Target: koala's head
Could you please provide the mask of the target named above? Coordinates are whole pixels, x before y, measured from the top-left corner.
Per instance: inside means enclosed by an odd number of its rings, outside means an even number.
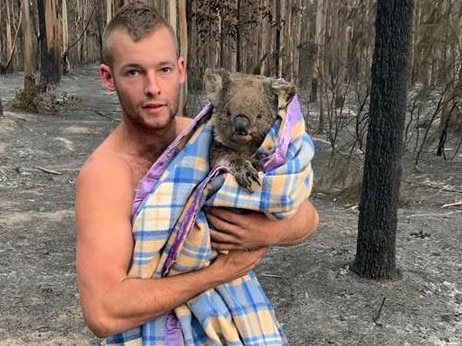
[[[295,86],[290,83],[272,78],[261,76],[236,73],[231,73],[224,69],[206,69],[204,76],[205,86],[207,97],[214,107],[213,112],[215,119],[215,133],[216,139],[225,145],[237,149],[241,149],[243,145],[249,147],[258,147],[268,131],[277,118],[279,109],[285,108],[295,94]]]

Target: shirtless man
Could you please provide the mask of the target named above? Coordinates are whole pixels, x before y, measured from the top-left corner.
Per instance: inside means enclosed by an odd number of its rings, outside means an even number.
[[[123,110],[123,120],[92,154],[82,168],[77,181],[76,197],[77,249],[77,269],[78,287],[85,319],[90,329],[99,337],[104,338],[141,325],[171,310],[207,290],[245,275],[259,263],[270,245],[290,245],[302,242],[316,231],[318,223],[318,214],[310,202],[304,203],[292,219],[281,221],[273,221],[258,213],[242,215],[219,209],[211,210],[208,216],[209,223],[215,229],[211,233],[213,246],[218,250],[232,250],[226,255],[221,255],[209,266],[197,271],[159,279],[145,279],[129,278],[127,274],[131,263],[134,241],[132,234],[131,213],[134,194],[138,183],[167,146],[192,120],[177,116],[180,87],[186,76],[185,60],[178,56],[176,43],[171,27],[152,9],[134,2],[123,8],[107,27],[104,36],[104,62],[100,68],[101,77],[107,89],[116,92]]]

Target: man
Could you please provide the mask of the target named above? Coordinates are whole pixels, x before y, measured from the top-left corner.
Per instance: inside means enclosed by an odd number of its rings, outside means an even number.
[[[178,57],[176,42],[171,27],[159,15],[157,11],[139,2],[132,2],[122,8],[106,28],[103,40],[103,63],[100,68],[102,79],[108,90],[117,92],[123,112],[123,120],[92,154],[82,168],[77,181],[76,199],[77,247],[77,270],[78,286],[85,319],[90,329],[99,337],[105,338],[144,324],[161,316],[205,291],[245,275],[259,263],[270,245],[290,245],[302,242],[317,230],[318,214],[309,202],[305,202],[291,219],[280,221],[273,221],[258,213],[239,214],[217,208],[209,211],[208,220],[213,229],[211,233],[212,245],[216,250],[229,250],[227,255],[221,255],[209,266],[196,271],[159,279],[145,279],[128,277],[134,246],[131,218],[134,195],[139,182],[169,144],[191,123],[191,119],[177,116],[180,85],[185,82],[186,70],[184,58]]]

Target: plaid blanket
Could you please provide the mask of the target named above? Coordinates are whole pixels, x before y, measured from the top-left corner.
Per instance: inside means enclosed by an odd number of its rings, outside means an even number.
[[[129,276],[143,278],[158,278],[196,270],[210,264],[217,255],[211,248],[209,229],[203,206],[216,206],[260,211],[275,219],[284,219],[292,216],[309,195],[312,184],[312,171],[310,162],[314,152],[313,143],[306,133],[299,103],[296,97],[279,113],[280,118],[270,130],[258,151],[264,156],[261,188],[251,194],[240,187],[226,167],[209,167],[208,155],[213,136],[212,106],[208,105],[204,107],[191,124],[164,152],[138,186],[133,206],[133,232],[135,247]],[[272,307],[264,293],[254,273],[250,273],[241,278],[207,291],[170,312],[141,326],[106,339],[105,344],[132,345],[287,345],[286,339]],[[176,333],[168,329],[172,326],[181,328],[179,339],[169,342],[169,338]]]

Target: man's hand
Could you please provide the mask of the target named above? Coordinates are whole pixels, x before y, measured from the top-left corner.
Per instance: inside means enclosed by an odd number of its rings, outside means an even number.
[[[230,251],[225,254],[219,254],[215,261],[207,268],[210,270],[216,270],[216,277],[222,277],[224,282],[228,282],[239,278],[248,274],[248,272],[254,269],[261,261],[267,251],[267,248],[260,248],[253,250],[246,251],[238,250]]]
[[[217,250],[246,250],[266,247],[277,242],[277,229],[274,223],[278,221],[271,220],[263,214],[255,212],[250,212],[245,214],[231,211],[221,208],[213,208],[208,211],[207,216],[208,222],[212,227],[211,232],[212,247]]]
[[[211,232],[212,247],[217,250],[244,250],[253,249],[275,245],[286,246],[298,244],[304,241],[317,231],[319,220],[319,215],[311,203],[307,201],[300,206],[300,207],[294,216],[289,219],[283,220],[273,220],[261,213],[256,212],[240,213],[221,208],[210,208],[207,213],[207,218],[211,228]]]

